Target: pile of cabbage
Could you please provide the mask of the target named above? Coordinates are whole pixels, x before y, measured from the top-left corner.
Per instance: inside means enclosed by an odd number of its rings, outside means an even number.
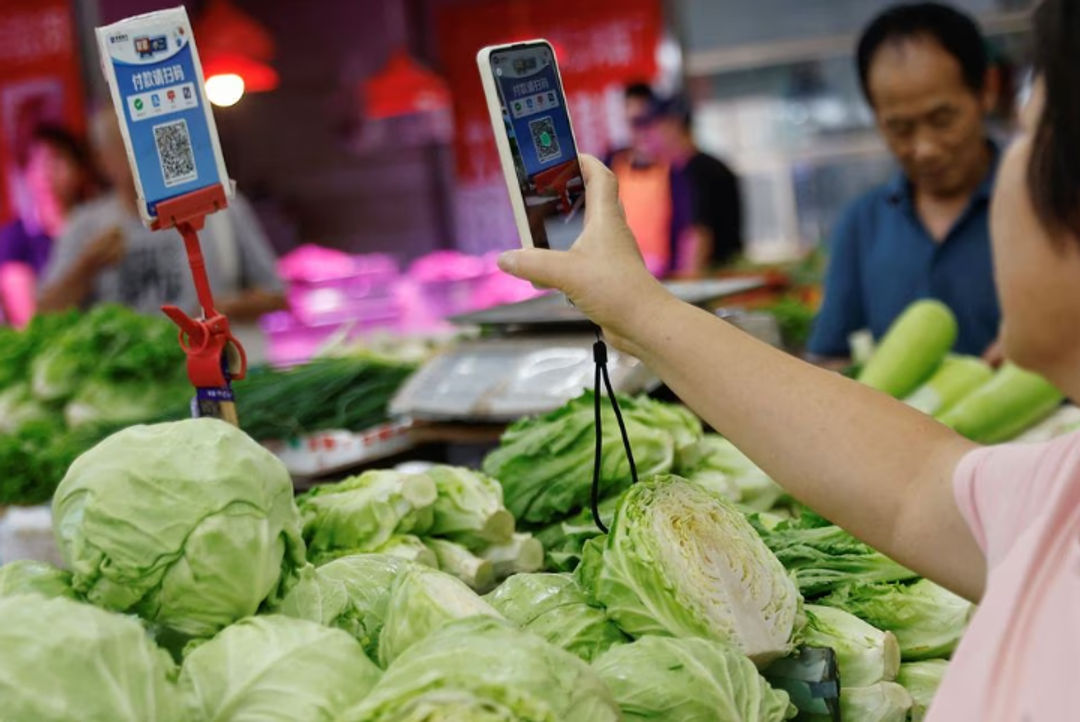
[[[278,459],[234,427],[208,418],[128,428],[109,437],[73,462],[53,498],[54,526],[66,569],[26,561],[0,566],[0,697],[5,721],[100,720],[324,720],[331,722],[779,721],[801,712],[774,673],[805,645],[832,647],[839,662],[844,720],[902,720],[926,708],[971,606],[907,571],[808,512],[800,514],[761,471],[682,408],[644,399],[626,401],[631,434],[654,441],[641,444],[641,481],[631,486],[620,444],[610,443],[604,471],[608,533],[565,534],[546,556],[540,540],[557,528],[579,524],[591,480],[591,455],[578,448],[592,431],[579,417],[587,397],[549,416],[519,422],[479,471],[438,465],[414,472],[373,470],[294,498],[290,477]]]

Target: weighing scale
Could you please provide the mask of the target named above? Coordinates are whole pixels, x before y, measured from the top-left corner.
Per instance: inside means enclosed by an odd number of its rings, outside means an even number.
[[[461,341],[430,360],[409,379],[390,404],[391,414],[425,422],[454,422],[480,424],[508,423],[521,417],[550,411],[592,387],[595,368],[592,347],[596,339],[591,322],[559,292],[450,318],[451,322],[463,327],[481,327],[481,337]],[[764,277],[668,282],[664,286],[681,300],[704,307],[728,297],[756,290],[766,285]],[[618,393],[635,394],[655,389],[661,382],[640,360],[613,349],[607,356],[612,385]]]

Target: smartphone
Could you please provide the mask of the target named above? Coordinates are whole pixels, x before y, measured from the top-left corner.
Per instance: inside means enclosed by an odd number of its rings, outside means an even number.
[[[496,142],[522,246],[568,251],[580,234],[584,224],[585,189],[574,135],[553,47],[545,39],[505,45],[485,47],[478,52],[477,58]]]

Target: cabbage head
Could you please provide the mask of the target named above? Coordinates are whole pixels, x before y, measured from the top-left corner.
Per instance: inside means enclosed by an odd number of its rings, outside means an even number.
[[[573,572],[580,562],[585,543],[602,534],[594,519],[590,508],[586,508],[574,516],[547,526],[536,533],[536,537],[545,548],[545,564],[548,571]],[[602,500],[598,506],[599,515],[606,527],[610,528],[619,499],[618,495]]]
[[[908,691],[914,701],[910,715],[911,722],[922,722],[941,683],[948,665],[946,660],[936,659],[901,664],[896,681]]]
[[[449,623],[409,648],[389,668],[367,698],[341,716],[342,722],[617,722],[622,718],[609,690],[588,665],[576,657],[531,634],[511,627],[508,622],[481,615]]]
[[[792,650],[792,635],[800,618],[801,598],[790,576],[732,503],[678,477],[662,476],[633,485],[620,501],[611,531],[601,547],[598,538],[587,543],[578,576],[594,600],[605,606],[610,617],[626,632],[635,638],[649,634],[682,637],[700,637],[729,643],[761,665]]]
[[[304,553],[290,475],[280,461],[234,426],[214,419],[202,418],[162,424],[130,427],[105,439],[75,460],[57,489],[52,505],[54,530],[64,560],[72,572],[72,588],[93,603],[114,611],[133,612],[158,625],[192,637],[208,636],[236,620],[254,614],[264,600],[279,595],[286,576],[303,563]]]
[[[48,598],[61,597],[76,598],[71,586],[71,574],[48,563],[34,560],[17,560],[0,567],[0,598],[22,594],[36,594]]]
[[[35,594],[0,598],[0,716],[7,722],[186,722],[174,684],[176,670],[167,653],[155,647],[138,620],[64,598],[46,599]]]
[[[903,661],[911,661],[949,656],[958,644],[974,611],[973,604],[925,578],[912,584],[890,583],[865,584],[855,583],[841,588],[820,600],[821,604],[837,607],[858,616],[879,629],[891,631],[897,637]]]
[[[785,567],[795,575],[801,592],[809,599],[828,593],[835,589],[852,583],[903,580],[916,578],[916,574],[859,540],[843,529],[831,524],[815,514],[804,511],[800,518],[781,521],[774,525],[765,522],[761,515],[750,518],[764,541]]]
[[[341,549],[363,552],[375,551],[397,534],[427,534],[434,522],[433,507],[437,494],[434,482],[426,474],[408,474],[390,470],[371,470],[334,484],[318,486],[297,499],[303,522],[303,534],[310,550],[316,554]]]
[[[433,507],[434,519],[429,533],[436,536],[447,537],[465,545],[474,551],[490,544],[503,544],[511,541],[515,527],[515,519],[504,506],[502,488],[497,481],[482,473],[461,467],[443,466],[434,466],[424,473],[434,481],[437,491],[437,498]]]
[[[628,722],[778,722],[794,717],[796,710],[790,703],[786,692],[772,688],[747,657],[727,644],[698,638],[678,638],[646,636],[631,643],[613,648],[593,662],[593,668],[612,691]]]
[[[365,655],[360,645],[346,633],[311,622],[277,615],[267,615],[245,619],[225,629],[212,639],[195,647],[184,660],[178,681],[190,718],[210,722],[334,722],[341,711],[363,698],[376,683],[381,672]]]
[[[506,506],[520,523],[547,524],[570,515],[586,506],[590,497],[594,457],[594,412],[592,391],[586,393],[546,415],[521,419],[510,426],[501,438],[500,445],[485,458],[482,470],[502,483]],[[687,433],[684,426],[665,417],[668,428],[650,423],[664,406],[648,400],[619,397],[640,479],[670,471],[674,461],[676,441],[673,429],[681,439]],[[602,497],[618,493],[629,485],[631,477],[617,422],[609,404],[603,404],[603,448],[599,491]]]
[[[729,440],[716,434],[706,434],[703,438],[679,450],[676,457],[675,472],[691,481],[735,502],[741,507],[755,511],[768,511],[786,498],[786,492]]]
[[[316,568],[308,567],[301,571],[299,581],[285,596],[277,610],[283,614],[342,629],[358,640],[371,659],[377,659],[379,637],[388,612],[391,588],[395,579],[406,570],[412,567],[412,563],[394,556],[378,554],[359,554],[340,558]]]
[[[384,668],[411,646],[453,620],[479,615],[485,615],[502,619],[501,615],[463,582],[449,574],[430,568],[416,565],[397,576],[391,588],[386,617],[379,639],[379,662]]]
[[[484,598],[510,621],[589,662],[614,645],[625,643],[627,639],[615,624],[608,619],[604,611],[589,605],[585,593],[570,574],[515,574]]]
[[[894,682],[881,682],[865,687],[840,687],[840,720],[854,720],[858,722],[908,722],[913,702],[911,695],[900,685]]]
[[[808,622],[801,635],[801,642],[812,647],[827,647],[833,649],[837,658],[841,685],[855,687],[869,686],[881,681],[894,680],[900,666],[900,650],[896,638],[892,633],[879,630],[853,615],[840,609],[818,605],[806,605],[805,610]]]

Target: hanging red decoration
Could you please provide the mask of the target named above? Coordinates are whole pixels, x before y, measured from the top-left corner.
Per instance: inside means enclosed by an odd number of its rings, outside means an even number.
[[[450,90],[442,78],[416,61],[403,48],[394,52],[384,68],[363,83],[366,116],[371,119],[380,119],[448,109],[451,102]]]
[[[216,75],[239,75],[244,81],[244,89],[248,92],[259,92],[272,90],[277,87],[279,80],[276,70],[269,64],[276,52],[276,44],[272,35],[264,26],[227,0],[212,0],[197,22],[194,29],[202,61],[204,76],[210,78]]]

